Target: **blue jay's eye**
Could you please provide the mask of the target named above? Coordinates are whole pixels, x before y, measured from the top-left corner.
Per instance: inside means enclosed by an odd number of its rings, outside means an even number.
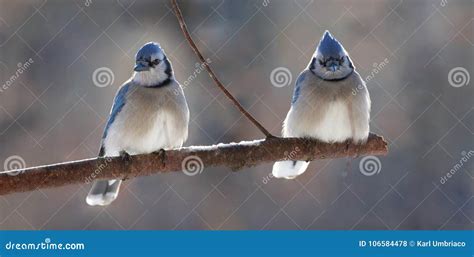
[[[344,62],[344,57],[343,57],[339,59],[339,65],[342,65]]]
[[[153,67],[154,66],[159,64],[160,62],[160,60],[158,59],[154,59],[156,60],[150,61],[150,63]]]
[[[319,59],[320,60],[318,60],[320,65],[323,66],[324,64],[324,62],[323,61]]]

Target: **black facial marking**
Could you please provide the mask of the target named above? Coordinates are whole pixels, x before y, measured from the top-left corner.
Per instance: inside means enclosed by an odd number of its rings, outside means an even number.
[[[164,59],[159,62],[164,62],[164,63],[166,66],[166,68],[164,72],[167,76],[167,78],[158,84],[150,86],[146,86],[150,88],[154,88],[163,87],[168,85],[171,83],[172,73],[172,69],[171,64],[167,58],[165,56]]]
[[[316,57],[313,57],[311,62],[308,68],[310,72],[324,80],[329,81],[340,81],[344,80],[348,77],[353,73],[354,69],[353,65],[350,59],[347,55],[345,55],[341,57],[335,57],[331,56],[327,58],[320,59],[316,59]],[[316,66],[316,62],[317,60],[318,64],[326,68],[328,64],[335,63],[341,66],[344,64],[346,57],[351,70],[349,74],[346,76],[342,78],[336,78],[332,79],[324,78],[321,77],[315,73]]]
[[[160,60],[158,59],[156,59],[152,61],[147,62],[149,63],[150,67],[154,67],[158,65],[160,62]]]
[[[171,65],[168,59],[165,57],[163,60],[166,66],[165,73],[166,75],[167,73],[167,77],[170,78],[172,75],[172,70]]]

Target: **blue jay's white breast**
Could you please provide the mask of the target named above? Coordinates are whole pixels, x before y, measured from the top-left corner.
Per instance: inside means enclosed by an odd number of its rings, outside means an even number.
[[[324,81],[318,78],[309,71],[305,71],[299,76],[303,76],[299,84],[299,95],[297,99],[293,104],[284,122],[283,131],[283,137],[310,137],[318,139],[325,142],[341,142],[351,139],[355,142],[363,142],[367,139],[369,132],[370,100],[366,87],[359,75],[356,72],[345,80],[341,81]],[[353,88],[361,87],[357,94],[353,94]]]
[[[304,119],[303,119],[298,122],[290,122],[295,118],[293,114],[294,110],[290,110],[287,119],[287,126],[285,126],[283,133],[285,137],[312,137],[327,142],[342,142],[348,139],[352,138],[352,133],[349,114],[347,104],[342,101],[329,102],[325,108],[325,112],[320,115],[309,115]]]
[[[351,127],[348,110],[347,104],[342,101],[335,101],[328,104],[327,109],[323,118],[319,123],[314,123],[315,126],[308,131],[312,131],[312,136],[320,139],[324,141],[333,142],[339,142],[344,141],[352,137]]]
[[[108,134],[104,141],[105,152],[107,156],[112,156],[117,155],[122,151],[132,154],[148,153],[162,149],[176,148],[181,147],[188,134],[189,111],[181,87],[177,83],[161,88],[146,88],[136,86],[130,89],[127,98],[126,103],[114,122],[110,127]]]

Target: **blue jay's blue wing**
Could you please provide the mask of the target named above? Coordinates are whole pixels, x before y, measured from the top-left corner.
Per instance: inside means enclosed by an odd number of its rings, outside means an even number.
[[[113,123],[116,117],[123,107],[125,105],[127,92],[129,91],[130,85],[131,84],[124,84],[126,85],[122,86],[115,97],[112,109],[110,113],[109,118],[107,122],[106,127],[104,131],[103,136],[102,138],[106,138],[108,131],[108,130]]]
[[[305,77],[305,73],[301,73],[298,78],[296,82],[292,99],[291,103],[294,104],[297,100],[300,94],[300,84],[304,81]]]
[[[121,110],[125,104],[126,100],[126,96],[128,91],[130,87],[130,84],[124,84],[126,85],[122,86],[116,95],[114,99],[114,102],[105,128],[103,133],[101,146],[99,152],[98,156],[101,157],[105,156],[105,149],[103,143],[103,142],[107,135],[109,129],[111,125],[114,121],[117,115]]]

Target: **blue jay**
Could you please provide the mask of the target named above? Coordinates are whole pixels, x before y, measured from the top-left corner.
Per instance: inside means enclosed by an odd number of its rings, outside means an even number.
[[[160,150],[181,147],[188,135],[189,111],[182,87],[174,78],[172,67],[163,50],[158,44],[151,42],[143,46],[136,55],[136,63],[132,77],[122,85],[116,94],[111,112],[103,134],[99,156],[120,156],[125,157],[131,154],[151,153]],[[101,180],[95,181],[86,199],[88,205],[108,205],[118,196],[121,180]]]
[[[283,137],[304,137],[317,139],[326,143],[344,142],[351,139],[354,143],[363,143],[368,139],[369,131],[370,107],[371,103],[368,91],[362,78],[356,71],[347,52],[343,46],[326,30],[308,66],[299,76],[296,83],[290,108],[283,125]],[[305,161],[281,161],[274,164],[272,172],[274,177],[291,179],[301,174],[307,169],[309,162]]]

